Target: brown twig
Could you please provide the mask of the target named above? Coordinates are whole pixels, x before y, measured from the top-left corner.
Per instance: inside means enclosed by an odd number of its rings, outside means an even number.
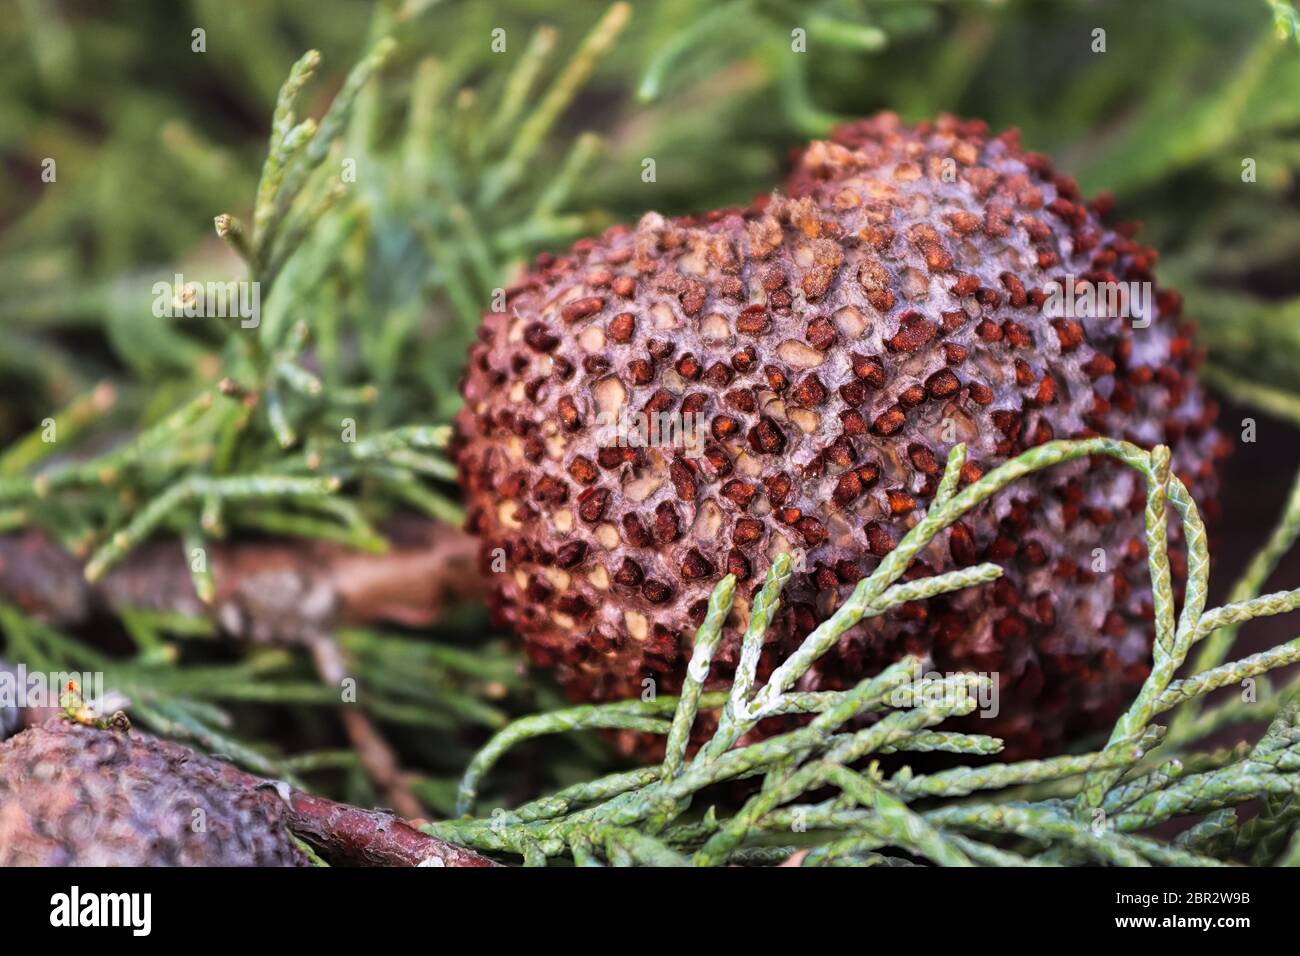
[[[269,781],[222,762],[221,773],[230,781],[246,787],[274,789],[282,796],[290,809],[288,827],[330,862],[354,865],[381,866],[431,866],[487,867],[498,865],[468,849],[424,834],[390,812],[358,808],[287,787],[284,783]]]
[[[369,717],[355,705],[344,705],[339,714],[347,735],[357,753],[361,766],[392,808],[402,816],[412,818],[424,816],[425,807],[411,789],[401,769],[397,755]],[[337,643],[323,631],[310,643],[318,674],[326,685],[339,687],[346,675],[346,669]]]
[[[475,541],[457,529],[424,518],[402,517],[382,527],[391,548],[383,555],[364,554],[330,542],[273,539],[211,543],[208,558],[217,590],[210,607],[197,597],[179,541],[150,541],[94,585],[85,581],[81,563],[41,530],[0,536],[0,598],[53,625],[82,625],[100,611],[122,606],[212,617],[229,637],[297,644],[309,639],[322,628],[338,624],[388,622],[410,627],[428,627],[451,602],[480,600],[486,588],[477,566]]]
[[[467,849],[429,836],[389,814],[352,807],[294,790],[290,798],[291,813],[290,828],[329,860],[338,863],[373,866],[426,866],[490,867],[499,865]]]

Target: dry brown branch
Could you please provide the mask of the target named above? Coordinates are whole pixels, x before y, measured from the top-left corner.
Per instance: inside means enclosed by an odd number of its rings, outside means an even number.
[[[452,602],[481,600],[485,585],[478,569],[474,541],[459,530],[431,520],[405,517],[383,526],[391,548],[383,555],[365,554],[328,542],[275,539],[213,542],[208,553],[217,592],[210,608],[198,599],[178,541],[157,540],[144,545],[94,585],[84,581],[81,562],[38,529],[0,537],[0,598],[51,624],[74,627],[89,620],[97,611],[124,606],[213,617],[226,635],[254,640],[298,643],[335,624],[387,622],[409,627],[428,627]]]

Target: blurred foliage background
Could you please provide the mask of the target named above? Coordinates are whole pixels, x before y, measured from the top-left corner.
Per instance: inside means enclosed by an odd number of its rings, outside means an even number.
[[[402,409],[445,417],[457,359],[446,313],[478,311],[482,301],[456,303],[445,271],[464,270],[466,235],[495,248],[472,257],[494,287],[521,258],[611,221],[632,221],[648,208],[675,213],[746,201],[777,183],[791,148],[841,118],[889,108],[915,119],[947,110],[1022,129],[1028,146],[1051,153],[1091,191],[1111,190],[1163,254],[1162,279],[1184,290],[1220,365],[1291,390],[1300,356],[1300,217],[1294,179],[1300,164],[1300,55],[1277,35],[1287,4],[1207,0],[983,2],[643,2],[531,155],[524,183],[487,203],[476,192],[482,170],[537,112],[532,98],[511,117],[498,108],[513,70],[535,53],[538,88],[562,70],[605,9],[600,3],[507,2],[354,2],[101,2],[4,0],[0,61],[0,275],[0,441],[12,437],[107,374],[152,388],[203,369],[204,343],[140,308],[140,288],[186,265],[188,275],[229,277],[237,269],[210,229],[215,213],[249,213],[275,96],[291,64],[309,46],[322,50],[324,66],[306,109],[319,113],[369,39],[397,27],[398,50],[354,117],[346,148],[359,157],[358,185],[331,215],[364,233],[347,243],[323,227],[304,254],[330,282],[302,281],[292,294],[294,311],[389,332],[355,380],[403,382]],[[533,207],[585,131],[596,134],[580,176],[538,216]],[[445,262],[428,240],[455,201],[469,211]],[[410,129],[421,93],[434,102],[424,130]],[[807,29],[807,53],[791,52],[791,29]],[[642,183],[640,161],[656,158],[657,183]],[[56,159],[57,183],[42,183],[41,162]],[[506,52],[489,50],[495,28],[506,30]],[[1244,159],[1256,161],[1257,182],[1242,183]],[[195,27],[206,32],[206,53],[190,49]],[[1105,30],[1105,52],[1093,52],[1095,29]]]
[[[339,406],[355,407],[362,434],[450,420],[463,351],[489,298],[533,255],[652,209],[672,214],[746,202],[780,182],[792,148],[842,119],[891,108],[914,120],[946,110],[1021,129],[1027,147],[1049,153],[1089,191],[1110,190],[1161,253],[1160,279],[1182,290],[1209,348],[1215,383],[1231,396],[1295,419],[1300,403],[1300,45],[1289,0],[970,0],[747,0],[634,3],[420,0],[0,0],[0,447],[13,496],[0,504],[0,531],[37,523],[82,556],[99,555],[141,505],[188,475],[296,474],[290,451],[330,439]],[[438,629],[437,641],[477,648],[471,659],[441,653],[420,634],[388,645],[354,634],[347,645],[358,666],[411,705],[379,715],[423,778],[422,798],[445,811],[452,777],[482,729],[554,698],[521,680],[507,643],[480,652],[481,611],[471,609]],[[230,723],[250,742],[246,762],[271,769],[351,767],[303,662],[277,652],[210,651],[202,679],[143,648],[144,660],[120,665],[119,683],[159,690],[156,728],[183,722],[210,734]],[[282,363],[297,360],[321,387],[286,388],[285,409],[243,429],[233,454],[213,465],[199,439],[230,424],[217,414],[183,457],[158,453],[115,487],[38,500],[15,484],[128,441],[228,374],[266,391],[303,382]],[[332,100],[345,105],[295,191],[258,198],[278,90],[306,49],[319,49],[323,62],[295,108],[325,125]],[[151,286],[181,271],[188,280],[260,279],[263,321],[256,334],[153,316]],[[454,488],[431,459],[412,473],[346,472],[347,527],[408,507],[455,521]],[[114,396],[81,417],[79,445],[42,464],[22,437],[105,382]],[[0,621],[12,653],[17,632],[55,664],[93,654],[13,613]],[[245,260],[212,229],[223,212],[251,225],[265,212],[275,235]],[[396,42],[358,90],[347,92],[349,70],[388,35]],[[294,740],[273,739],[284,723],[256,717],[270,702],[294,714]],[[225,516],[231,529],[265,529],[264,517],[233,503]],[[464,692],[464,708],[398,677],[424,669],[427,686]],[[604,760],[593,745],[547,764],[563,780],[565,763]],[[318,758],[262,765],[257,755],[310,749]],[[372,796],[356,773],[335,789],[356,800]],[[336,189],[342,161],[355,162],[356,180]],[[185,532],[184,506],[157,526]],[[656,182],[642,182],[643,159],[656,160]],[[806,53],[792,50],[792,30],[806,30]],[[432,726],[449,731],[443,738],[401,730]],[[505,50],[493,51],[494,30],[504,30]],[[185,626],[152,622],[173,638]],[[487,685],[498,703],[478,708]]]

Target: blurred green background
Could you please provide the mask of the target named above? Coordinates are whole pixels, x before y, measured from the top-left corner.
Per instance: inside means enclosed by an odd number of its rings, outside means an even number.
[[[331,214],[360,228],[345,243],[325,227],[305,252],[318,266],[291,294],[297,313],[325,312],[341,322],[396,329],[351,378],[403,382],[411,391],[386,414],[447,409],[456,355],[440,313],[455,312],[454,289],[440,270],[470,273],[468,292],[504,281],[520,258],[610,221],[631,221],[648,208],[677,213],[745,201],[778,183],[790,149],[836,120],[887,108],[917,119],[945,109],[1022,129],[1027,146],[1050,153],[1090,191],[1111,190],[1163,254],[1161,280],[1184,291],[1220,366],[1292,391],[1300,363],[1300,215],[1294,181],[1300,158],[1300,48],[1279,38],[1286,2],[1204,0],[987,2],[664,2],[636,4],[629,23],[549,128],[518,186],[488,203],[476,198],[481,177],[537,111],[536,98],[509,117],[499,108],[512,71],[539,45],[538,90],[559,73],[607,7],[595,2],[294,2],[3,0],[0,67],[0,442],[11,438],[107,374],[150,386],[193,374],[209,344],[142,310],[137,283],[169,276],[179,263],[226,278],[239,270],[212,234],[212,216],[225,211],[248,217],[277,90],[295,59],[310,46],[323,52],[322,77],[308,91],[307,111],[319,114],[349,68],[379,33],[394,31],[399,50],[365,96],[349,131],[347,149],[361,158],[358,186]],[[601,144],[557,204],[535,216],[535,204],[584,130],[598,134]],[[426,168],[412,168],[412,98],[431,97]],[[469,212],[459,228],[444,222],[453,201]],[[655,158],[658,182],[642,183],[640,161]],[[807,53],[790,50],[794,28],[807,30]],[[57,161],[57,182],[40,179],[46,157]],[[191,51],[194,28],[205,30],[206,53]],[[1242,183],[1244,159],[1255,160],[1257,182]],[[495,28],[505,30],[506,51],[489,50]],[[466,253],[467,231],[492,248]],[[1094,52],[1097,29],[1104,30],[1105,52]],[[442,264],[433,260],[442,244],[453,246]]]

